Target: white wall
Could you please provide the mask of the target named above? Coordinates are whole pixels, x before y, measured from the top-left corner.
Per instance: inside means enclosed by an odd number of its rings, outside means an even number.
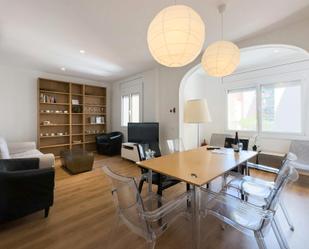
[[[122,80],[114,83],[112,83],[112,129],[123,132],[126,139],[127,135],[127,128],[121,126],[121,85],[128,82],[132,81],[136,79],[142,79],[143,85],[143,97],[142,116],[144,122],[153,122],[158,121],[158,104],[157,100],[158,82],[157,77],[158,73],[158,69],[153,69],[131,77]]]
[[[240,48],[242,48],[256,45],[269,44],[282,44],[293,45],[304,49],[309,51],[309,42],[308,44],[309,36],[309,32],[308,28],[309,22],[309,18],[307,18],[302,20],[281,26],[274,29],[270,29],[267,31],[243,40],[237,43]]]
[[[0,136],[2,136],[9,141],[37,141],[37,81],[39,77],[66,81],[107,87],[107,105],[110,106],[110,84],[106,84],[78,78],[69,77],[41,72],[35,71],[31,71],[7,67],[0,66]],[[107,108],[107,115],[108,119],[107,128],[110,129],[110,108]]]
[[[138,78],[143,78],[143,83],[144,96],[143,103],[143,122],[160,122],[160,139],[164,154],[164,141],[169,138],[177,138],[179,133],[179,117],[178,104],[179,86],[182,79],[191,66],[192,67],[196,62],[186,67],[178,69],[159,66],[155,68],[130,77],[117,82],[112,83],[112,129],[122,131],[126,138],[127,128],[125,127],[121,127],[121,106],[120,85],[125,82]],[[171,113],[170,110],[176,107],[176,113]]]

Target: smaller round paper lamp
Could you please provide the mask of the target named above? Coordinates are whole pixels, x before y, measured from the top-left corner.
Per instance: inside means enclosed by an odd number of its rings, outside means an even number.
[[[240,63],[240,51],[238,47],[234,43],[227,41],[217,41],[209,46],[205,51],[202,58],[202,66],[210,76],[219,77],[223,77],[232,74]]]
[[[147,38],[148,46],[151,54],[156,61],[161,64],[170,67],[180,67],[188,64],[194,60],[200,53],[202,49],[205,37],[205,26],[203,21],[199,15],[190,7],[183,5],[175,5],[163,9],[157,14],[150,24],[148,29]]]

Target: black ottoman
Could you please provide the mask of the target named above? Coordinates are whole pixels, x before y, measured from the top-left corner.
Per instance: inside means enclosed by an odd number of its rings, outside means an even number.
[[[88,171],[91,171],[93,167],[94,158],[94,154],[85,150],[79,149],[73,149],[71,150],[67,150],[61,151],[61,158],[62,164],[70,173],[75,174]]]

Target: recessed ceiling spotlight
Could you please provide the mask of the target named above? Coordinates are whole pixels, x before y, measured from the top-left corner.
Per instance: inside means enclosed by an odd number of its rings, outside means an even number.
[[[62,72],[63,71],[66,71],[66,68],[65,67],[61,67]]]
[[[81,50],[79,51],[81,54],[85,54],[85,50]]]

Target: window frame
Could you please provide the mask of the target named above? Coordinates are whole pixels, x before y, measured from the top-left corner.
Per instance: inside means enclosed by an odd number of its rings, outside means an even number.
[[[225,114],[225,132],[234,132],[238,131],[245,134],[258,134],[259,136],[272,137],[292,138],[297,137],[305,136],[305,129],[306,115],[304,106],[306,102],[305,97],[306,89],[304,85],[304,78],[294,78],[292,79],[284,80],[278,79],[276,83],[274,80],[270,81],[264,80],[260,78],[258,82],[247,84],[243,84],[244,82],[239,86],[240,82],[235,83],[236,87],[229,87],[225,89],[225,107],[226,105]],[[265,86],[271,86],[271,85],[275,86],[298,85],[301,87],[301,111],[300,109],[301,117],[301,132],[286,132],[264,131],[262,129],[262,87]],[[257,126],[256,131],[252,130],[253,131],[245,130],[237,130],[229,129],[228,121],[228,92],[235,92],[247,89],[256,89]],[[280,83],[277,82],[280,81]]]
[[[243,87],[227,89],[226,92],[226,99],[225,97],[226,103],[226,122],[225,122],[227,132],[228,131],[234,131],[232,132],[239,131],[237,130],[229,129],[229,113],[228,98],[228,94],[231,92],[241,92],[247,90],[251,90],[251,89],[255,90],[256,94],[256,98],[258,95],[258,94],[257,90],[255,86],[246,86],[248,87]],[[254,130],[238,130],[241,132],[248,133],[254,133],[258,132],[258,125],[259,127],[258,120],[258,112],[256,109],[256,129]],[[256,99],[256,106],[258,110],[258,105],[257,98]]]
[[[122,121],[122,97],[125,96],[129,96],[129,108],[131,112],[131,95],[135,94],[139,94],[139,122],[143,122],[143,95],[144,91],[143,82],[143,78],[139,77],[140,78],[134,78],[124,82],[120,83],[119,87],[120,89],[120,98],[119,96],[120,104],[120,126],[124,131],[127,127],[127,125],[124,125]],[[131,115],[129,112],[129,123],[131,118],[130,119]]]
[[[295,80],[285,81],[278,83],[267,83],[259,84],[258,86],[260,94],[259,95],[259,116],[260,114],[259,123],[259,129],[258,127],[259,134],[272,135],[274,134],[277,135],[300,136],[304,136],[305,134],[305,129],[304,131],[305,123],[304,102],[304,88],[302,80],[298,79],[300,80]],[[292,85],[296,85],[300,86],[301,94],[301,108],[300,112],[301,118],[300,123],[301,127],[300,132],[285,132],[267,131],[263,131],[262,126],[262,87],[269,86],[274,86],[274,88],[280,86],[294,86]]]
[[[127,124],[125,125],[123,121],[123,110],[124,112],[123,103],[123,97],[128,97],[129,103],[128,102],[129,106],[128,121],[128,123],[133,122],[132,119],[132,96],[134,95],[138,95],[139,97],[139,121],[137,122],[141,122],[141,104],[140,100],[141,98],[141,94],[138,92],[133,92],[129,94],[125,94],[121,95],[121,125],[122,127],[126,127],[128,126]]]

